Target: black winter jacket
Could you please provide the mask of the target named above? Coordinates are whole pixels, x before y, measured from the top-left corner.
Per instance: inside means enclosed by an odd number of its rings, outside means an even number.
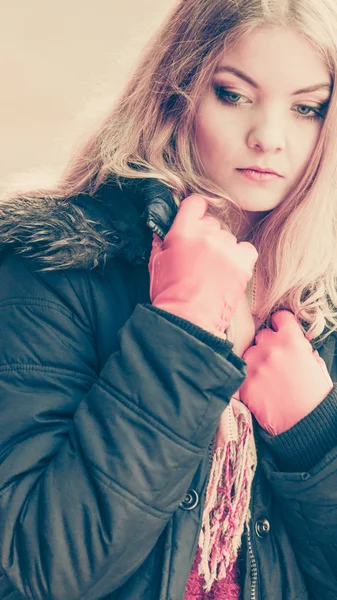
[[[124,183],[123,189],[107,182],[94,197],[83,195],[63,201],[18,199],[0,205],[0,490],[0,600],[182,600],[196,549],[210,462],[209,449],[221,413],[245,377],[245,362],[233,353],[232,345],[151,306],[147,265],[153,231],[165,235],[177,211],[168,189],[154,181]],[[259,463],[253,486],[251,526],[242,539],[242,596],[244,600],[337,600],[337,393],[336,386],[318,408],[289,431],[273,438],[256,428]],[[315,344],[337,382],[334,333],[323,343]]]

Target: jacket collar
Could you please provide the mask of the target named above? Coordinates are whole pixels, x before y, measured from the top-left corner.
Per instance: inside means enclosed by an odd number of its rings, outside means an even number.
[[[42,267],[50,270],[71,268],[76,269],[83,268],[90,269],[104,266],[107,260],[117,255],[122,256],[129,262],[139,264],[146,264],[150,255],[153,231],[163,238],[169,229],[177,212],[177,206],[168,187],[155,179],[139,180],[128,180],[124,179],[119,187],[114,180],[109,180],[92,196],[84,194],[62,200],[50,198],[17,198],[8,200],[0,204],[0,249],[10,245],[15,251],[38,261]]]

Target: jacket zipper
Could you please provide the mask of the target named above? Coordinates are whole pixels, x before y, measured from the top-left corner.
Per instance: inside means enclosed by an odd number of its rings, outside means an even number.
[[[251,526],[252,520],[251,518],[248,526],[247,531],[248,550],[250,562],[251,572],[251,579],[250,600],[257,600],[257,584],[258,572],[257,561],[254,554],[251,533]],[[256,478],[256,472],[255,474],[251,491],[251,496],[250,503],[252,504],[254,496],[255,484]],[[256,450],[257,460],[258,458],[259,442],[258,436],[254,436],[255,440]]]
[[[250,531],[250,527],[248,527],[248,533],[247,537],[248,543],[248,547],[251,569],[251,588],[250,599],[252,600],[256,600],[257,598],[256,594],[257,572],[258,574],[257,563],[254,554],[252,544]]]
[[[250,596],[251,600],[256,600],[257,598],[256,590],[258,573],[257,563],[256,559],[254,555],[252,542],[251,535],[251,527],[249,522],[247,539],[248,541],[248,549],[250,561],[251,569],[251,591]],[[251,286],[251,290],[250,301],[252,314],[254,319],[256,312],[256,291],[257,286],[256,277],[256,263],[253,269],[253,273]],[[256,448],[256,454],[258,458],[258,439],[256,436],[255,440]],[[251,492],[251,502],[253,501],[254,489],[254,481]]]

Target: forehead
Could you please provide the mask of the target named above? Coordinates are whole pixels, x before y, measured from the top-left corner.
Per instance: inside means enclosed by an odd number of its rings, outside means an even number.
[[[242,36],[233,48],[224,52],[219,61],[219,65],[228,65],[237,67],[248,74],[259,85],[267,90],[276,86],[285,89],[289,87],[289,91],[330,80],[330,75],[323,58],[313,44],[298,32],[292,29],[269,27],[261,27],[246,35]]]

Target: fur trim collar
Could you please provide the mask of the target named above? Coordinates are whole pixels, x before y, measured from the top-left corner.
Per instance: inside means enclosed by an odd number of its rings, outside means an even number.
[[[109,258],[117,255],[124,256],[129,262],[146,263],[150,253],[152,237],[151,223],[160,222],[164,229],[168,229],[176,213],[177,208],[167,187],[152,180],[146,185],[139,180],[121,188],[114,184],[108,183],[103,185],[94,197],[86,194],[62,200],[51,198],[29,198],[21,197],[5,201],[0,204],[0,249],[10,245],[17,253],[38,261],[42,270],[78,268],[92,269],[104,265]]]

